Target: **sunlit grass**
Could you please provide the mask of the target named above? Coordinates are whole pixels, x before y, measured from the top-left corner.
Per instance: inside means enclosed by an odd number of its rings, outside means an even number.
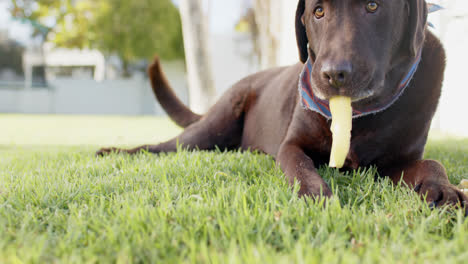
[[[0,114],[0,146],[81,146],[130,145],[154,142],[160,142],[169,139],[181,131],[177,126],[166,118],[160,117],[129,117],[107,116],[84,116],[62,115],[10,115]]]
[[[215,263],[467,263],[468,222],[460,212],[443,209],[431,210],[412,192],[406,188],[391,186],[388,180],[374,181],[375,170],[358,171],[348,176],[323,167],[319,172],[333,188],[335,196],[325,207],[309,200],[298,199],[295,191],[290,189],[271,158],[261,154],[234,152],[186,152],[158,155],[143,154],[133,157],[124,155],[96,158],[94,152],[98,145],[131,145],[163,140],[180,131],[166,120],[157,118],[45,116],[0,116],[2,127],[9,127],[0,131],[0,137],[9,136],[8,140],[1,139],[0,164],[0,263],[52,263],[56,262],[73,263],[178,263],[182,262]],[[426,154],[427,158],[442,160],[454,184],[462,178],[468,178],[468,140],[442,140],[431,141]],[[21,120],[28,120],[29,131],[14,133],[16,127],[26,127]],[[42,141],[30,138],[39,130]],[[55,124],[62,124],[61,128],[53,130]]]

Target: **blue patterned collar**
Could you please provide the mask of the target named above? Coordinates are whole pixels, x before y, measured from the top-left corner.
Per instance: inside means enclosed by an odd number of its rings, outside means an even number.
[[[301,102],[303,107],[318,113],[328,119],[331,119],[331,114],[328,100],[323,100],[317,97],[314,93],[311,84],[311,75],[313,67],[313,63],[309,58],[305,64],[304,68],[300,76],[299,83],[299,92],[301,96]],[[400,82],[399,86],[394,95],[383,102],[368,108],[353,108],[353,118],[356,118],[384,111],[385,110],[395,103],[404,92],[413,78],[416,71],[421,60],[421,51],[420,51],[414,61],[409,71]]]

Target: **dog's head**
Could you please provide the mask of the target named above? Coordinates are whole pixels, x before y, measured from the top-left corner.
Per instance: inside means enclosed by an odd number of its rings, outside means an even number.
[[[342,95],[351,97],[356,104],[362,101],[377,100],[385,94],[386,86],[394,85],[387,83],[393,81],[393,77],[404,75],[408,65],[412,63],[423,46],[427,16],[427,6],[424,0],[299,0],[296,17],[296,30],[300,59],[305,63],[309,58],[314,63],[311,80],[315,95],[322,99],[328,99],[333,96]]]

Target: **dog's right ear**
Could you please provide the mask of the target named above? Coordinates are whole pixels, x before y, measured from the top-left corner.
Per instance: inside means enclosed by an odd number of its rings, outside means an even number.
[[[409,0],[409,14],[408,37],[408,41],[407,45],[409,46],[409,50],[412,57],[416,57],[418,55],[418,51],[421,49],[424,44],[425,36],[426,22],[427,24],[428,9],[427,4],[425,0]]]
[[[305,0],[299,0],[298,6],[296,12],[295,25],[296,31],[296,35],[297,43],[299,51],[299,57],[301,61],[301,62],[305,63],[307,61],[308,57],[308,40],[307,36],[306,29],[303,22],[303,17],[305,10]]]

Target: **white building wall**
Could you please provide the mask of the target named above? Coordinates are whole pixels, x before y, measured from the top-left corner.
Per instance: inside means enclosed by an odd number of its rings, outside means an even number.
[[[217,92],[219,98],[224,92],[241,79],[251,74],[255,73],[258,69],[258,65],[255,58],[252,58],[253,54],[251,53],[252,47],[248,41],[244,41],[247,36],[239,33],[233,33],[229,34],[213,34],[210,37],[211,47],[213,47],[212,51],[212,66],[214,82]]]

